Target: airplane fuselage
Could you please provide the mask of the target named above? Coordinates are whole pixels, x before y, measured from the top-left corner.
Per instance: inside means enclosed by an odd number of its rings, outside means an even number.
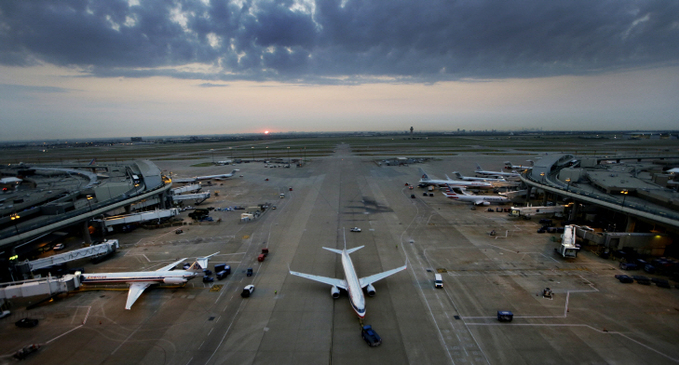
[[[345,279],[347,283],[347,291],[352,308],[360,318],[364,318],[366,313],[365,302],[365,298],[358,278],[355,271],[352,260],[346,250],[344,250],[341,257],[343,268],[345,275]]]
[[[181,282],[186,282],[194,277],[198,274],[192,271],[176,270],[170,271],[132,272],[114,273],[103,273],[81,274],[81,280],[83,284],[118,284],[138,282],[147,282],[168,283],[177,284]]]

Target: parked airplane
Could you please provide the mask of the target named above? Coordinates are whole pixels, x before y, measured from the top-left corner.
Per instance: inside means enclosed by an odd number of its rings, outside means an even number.
[[[509,161],[504,162],[504,168],[510,170],[529,170],[533,168],[534,162],[531,160],[526,160],[531,164],[529,165],[514,165]]]
[[[191,178],[176,178],[172,180],[173,182],[180,183],[189,183],[196,182],[202,180],[208,180],[210,179],[221,180],[233,177],[236,172],[241,171],[238,169],[234,169],[231,173],[215,175],[200,176]]]
[[[475,171],[476,174],[481,175],[487,176],[504,177],[518,177],[521,175],[518,173],[511,172],[491,171],[483,170],[479,164],[477,162],[476,166],[477,168]]]
[[[217,164],[220,165],[227,165],[232,164],[232,160],[223,160],[221,161],[217,161]]]
[[[362,288],[366,288],[367,293],[370,297],[375,295],[375,289],[372,284],[380,280],[406,269],[407,265],[380,273],[361,278],[358,278],[349,255],[365,246],[361,246],[346,250],[346,237],[345,239],[345,248],[341,250],[324,247],[322,248],[340,255],[345,276],[345,280],[290,271],[290,274],[311,280],[331,285],[331,296],[336,299],[340,296],[340,288],[348,292],[351,306],[360,319],[366,316],[365,300]]]
[[[460,194],[455,193],[452,187],[448,186],[448,188],[442,193],[447,197],[455,200],[471,202],[476,205],[489,205],[492,203],[505,203],[510,201],[510,199],[506,197],[497,195],[475,195],[466,193],[462,188]]]
[[[182,285],[197,276],[203,276],[203,268],[207,268],[209,258],[219,253],[219,251],[213,254],[202,258],[196,258],[196,261],[186,270],[173,270],[175,266],[183,262],[186,258],[177,261],[163,267],[155,271],[105,273],[81,274],[80,279],[82,284],[120,284],[124,283],[129,284],[129,289],[125,309],[130,310],[132,305],[147,288],[154,284],[169,284]]]
[[[430,179],[428,175],[424,170],[420,168],[421,178],[419,182],[420,184],[424,184],[442,186],[451,185],[449,186],[468,187],[480,189],[492,189],[493,185],[488,182],[473,181],[455,180],[450,179],[446,174],[446,180],[442,180]]]
[[[456,171],[452,172],[458,180],[469,181],[481,181],[490,183],[494,187],[498,187],[515,186],[519,184],[518,182],[508,181],[503,178],[476,177],[470,177],[464,176],[460,173]]]
[[[236,172],[241,171],[238,169],[234,169],[231,173],[215,175],[201,176],[195,178],[198,180],[205,180],[214,179],[219,180],[226,179],[232,177],[233,177]]]

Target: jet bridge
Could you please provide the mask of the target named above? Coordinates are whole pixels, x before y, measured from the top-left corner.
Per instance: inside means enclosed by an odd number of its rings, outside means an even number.
[[[116,225],[136,223],[154,220],[159,220],[169,218],[179,214],[179,210],[175,208],[168,209],[149,211],[109,217],[102,220],[96,220],[94,221],[102,223],[108,228]]]
[[[177,195],[173,195],[172,198],[174,202],[185,200],[195,200],[197,205],[204,201],[210,197],[210,192],[208,191],[203,193],[185,194]]]
[[[172,189],[171,191],[173,195],[178,195],[184,193],[196,191],[198,191],[202,189],[202,185],[200,184],[191,184],[193,185],[188,185]]]
[[[80,287],[80,279],[79,275],[70,275],[65,275],[61,278],[50,277],[16,282],[4,283],[0,284],[0,299],[8,299],[41,295],[53,296],[62,293],[72,291]]]
[[[555,251],[556,251],[565,258],[573,258],[577,257],[577,252],[579,251],[580,247],[575,244],[576,238],[576,225],[568,225],[564,227],[564,232],[561,237],[562,237],[562,241],[561,245],[557,250],[555,247]]]
[[[119,247],[119,241],[115,239],[111,239],[95,245],[54,255],[48,257],[30,261],[27,260],[21,263],[16,264],[15,268],[18,272],[26,274],[30,272],[49,267],[67,263],[71,261],[79,260],[84,258],[104,256],[115,252]]]

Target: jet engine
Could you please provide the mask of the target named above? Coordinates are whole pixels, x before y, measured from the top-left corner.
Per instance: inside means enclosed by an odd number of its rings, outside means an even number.
[[[370,284],[366,287],[366,291],[368,295],[372,297],[373,296],[375,295],[376,291],[372,284]]]
[[[182,284],[186,283],[186,280],[183,278],[166,278],[162,281],[166,284]]]
[[[484,202],[481,202],[477,205],[483,205],[485,206],[490,205],[490,202],[486,201],[482,201]]]
[[[331,289],[331,296],[335,299],[339,298],[340,294],[340,290],[335,286],[332,286]]]

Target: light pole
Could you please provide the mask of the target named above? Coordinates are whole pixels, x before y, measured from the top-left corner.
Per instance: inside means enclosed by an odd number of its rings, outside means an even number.
[[[252,146],[251,148],[252,154],[252,161],[253,163],[255,159],[254,158],[254,148],[256,147]]]
[[[10,215],[10,218],[15,228],[17,235],[19,234],[19,233],[16,220],[17,220],[21,217],[16,213],[14,213]]]
[[[267,162],[269,161],[268,146],[265,147],[266,152],[266,156]]]
[[[569,192],[569,188],[571,181],[571,179],[569,178],[567,178],[566,181],[568,183],[567,188],[567,192]]]
[[[623,194],[623,198],[622,205],[624,207],[625,200],[627,195],[628,195],[629,191],[626,189],[624,189],[619,193]]]
[[[540,175],[542,178],[542,183],[544,184],[545,181],[543,180],[545,180],[544,175],[545,177],[545,173],[543,172],[541,172]]]
[[[210,149],[212,157],[212,162],[214,165],[214,149]]]
[[[92,210],[90,201],[94,198],[90,195],[87,195],[87,200],[89,208],[90,213]]]
[[[290,148],[288,145],[287,149],[288,159],[288,165],[290,165],[290,158],[289,151],[290,153]]]

